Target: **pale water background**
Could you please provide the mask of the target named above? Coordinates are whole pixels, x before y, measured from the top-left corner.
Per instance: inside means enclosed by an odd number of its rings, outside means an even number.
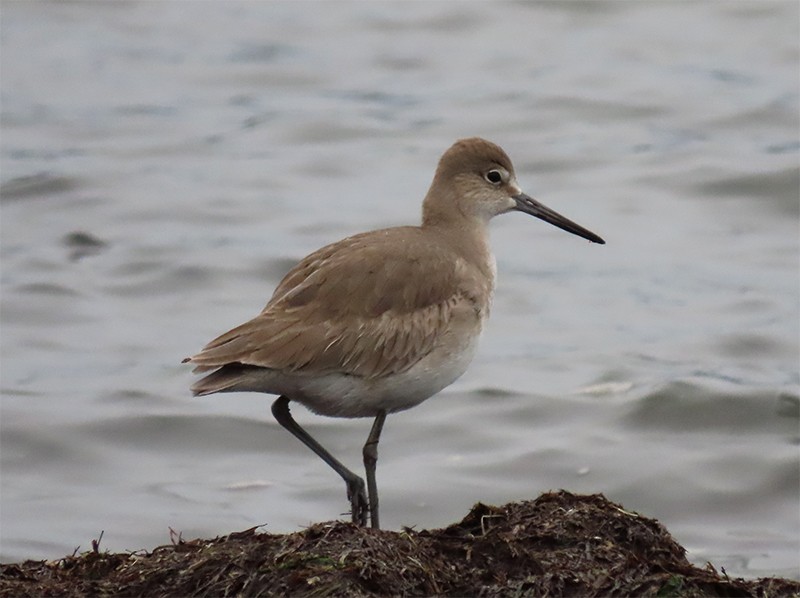
[[[276,533],[335,518],[347,508],[343,484],[325,465],[271,419],[268,395],[246,394],[190,398],[192,374],[180,361],[213,337],[258,313],[285,270],[308,252],[345,235],[382,226],[415,222],[439,155],[459,136],[484,135],[509,150],[525,191],[606,238],[600,247],[517,213],[492,223],[499,278],[493,316],[472,369],[452,387],[414,410],[388,418],[378,467],[385,527],[443,527],[461,518],[473,503],[530,499],[551,488],[601,493],[665,524],[699,564],[709,561],[733,574],[800,576],[799,448],[800,208],[798,197],[798,46],[798,2],[612,3],[2,2],[2,484],[0,561],[61,557],[106,531],[101,546],[113,550],[149,548],[168,542],[170,526],[185,538],[215,536],[259,524]],[[299,406],[293,412],[330,449],[357,470],[370,421],[341,421],[312,416]]]

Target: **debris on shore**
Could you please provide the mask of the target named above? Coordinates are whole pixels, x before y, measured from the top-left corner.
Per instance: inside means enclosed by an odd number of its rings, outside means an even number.
[[[659,522],[629,511],[599,495],[578,495],[559,490],[535,499],[496,507],[477,503],[461,522],[439,530],[375,530],[341,522],[320,523],[291,534],[259,533],[255,528],[208,540],[181,540],[148,552],[110,553],[100,551],[97,542],[89,552],[52,561],[34,561],[0,565],[0,597],[58,597],[97,596],[156,597],[383,596],[475,596],[488,597],[525,596],[661,596],[666,597],[745,596],[769,598],[800,595],[800,581],[767,577],[756,580],[734,579],[710,565],[698,569],[685,558],[685,551]]]

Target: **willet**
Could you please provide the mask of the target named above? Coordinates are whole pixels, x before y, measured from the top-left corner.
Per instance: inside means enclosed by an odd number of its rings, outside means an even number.
[[[251,391],[280,395],[271,407],[276,420],[333,468],[345,481],[353,521],[366,526],[368,513],[372,527],[379,528],[378,494],[375,476],[378,442],[387,414],[414,407],[455,381],[467,368],[474,355],[478,339],[490,309],[495,285],[496,262],[489,246],[488,223],[492,217],[515,210],[529,214],[593,242],[603,244],[603,239],[521,192],[510,158],[499,146],[477,137],[458,141],[442,155],[432,183],[422,205],[422,225],[390,228],[355,235],[326,246],[307,256],[284,277],[260,315],[211,341],[196,355],[183,361],[195,364],[195,372],[213,371],[190,387],[196,396],[220,392]],[[374,422],[362,451],[367,485],[297,424],[289,410],[289,401],[297,401],[318,414],[336,417],[374,417]]]

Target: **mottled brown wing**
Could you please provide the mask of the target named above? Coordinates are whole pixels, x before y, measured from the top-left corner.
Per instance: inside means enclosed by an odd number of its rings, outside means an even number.
[[[255,318],[217,338],[190,360],[197,365],[196,371],[205,371],[235,362],[269,368],[320,372],[335,371],[370,378],[405,371],[430,352],[448,324],[453,311],[466,300],[459,293],[456,274],[456,262],[448,251],[431,253],[431,247],[424,247],[418,229],[410,227],[377,231],[355,236],[323,248],[308,256],[287,274],[262,312]]]

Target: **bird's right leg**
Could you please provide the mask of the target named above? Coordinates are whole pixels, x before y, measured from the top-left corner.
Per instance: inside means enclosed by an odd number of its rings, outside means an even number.
[[[352,521],[362,526],[366,526],[369,507],[364,480],[355,474],[347,468],[322,446],[292,418],[289,408],[290,399],[281,395],[272,405],[272,412],[277,421],[286,429],[313,451],[341,476],[346,483],[347,493],[351,506]]]

